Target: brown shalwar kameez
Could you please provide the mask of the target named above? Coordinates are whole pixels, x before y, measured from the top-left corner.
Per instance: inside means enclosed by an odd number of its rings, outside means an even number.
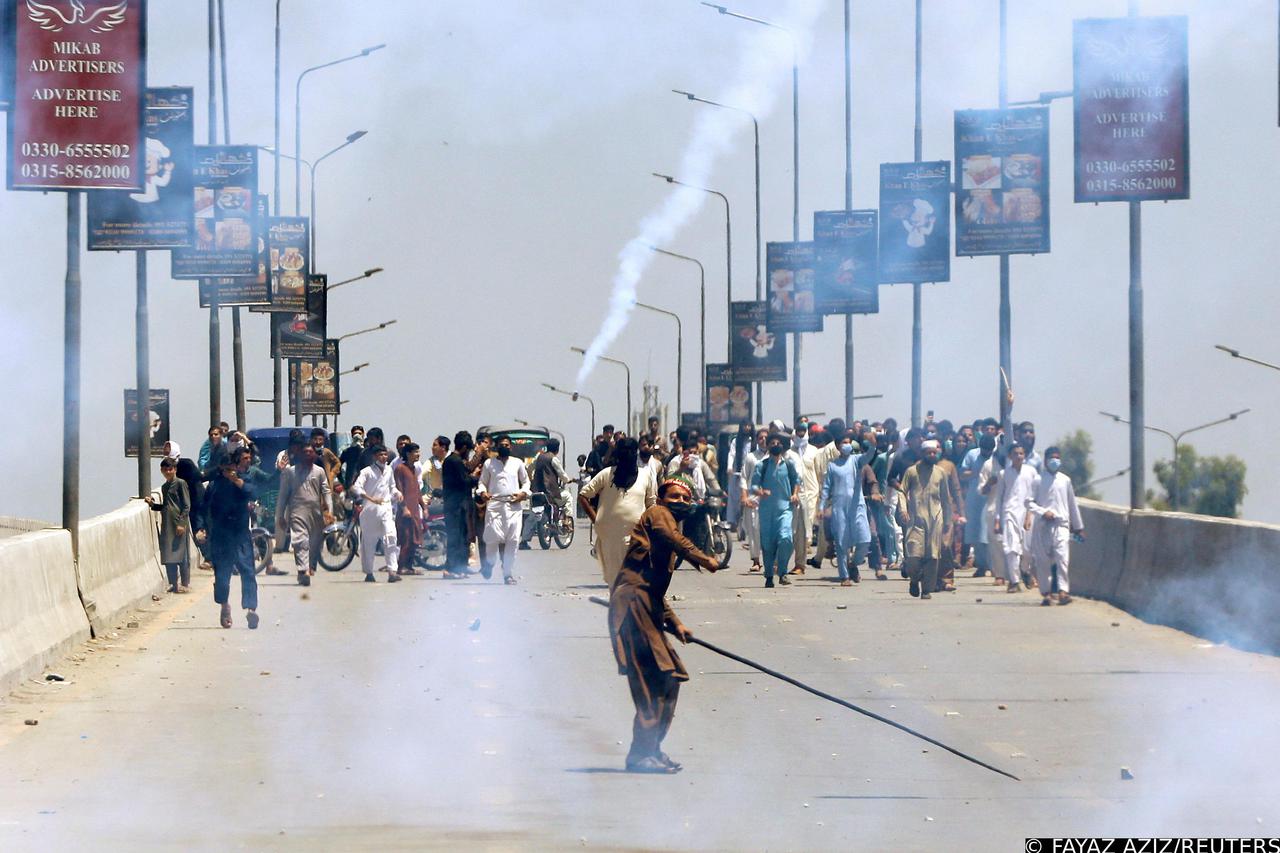
[[[662,761],[661,744],[672,722],[680,685],[690,677],[663,630],[679,623],[664,597],[679,559],[707,567],[716,567],[716,560],[697,549],[681,532],[671,512],[661,503],[646,510],[633,528],[624,562],[610,590],[609,629],[619,673],[627,676],[636,710],[633,727],[633,739],[627,759],[628,766],[649,756]]]

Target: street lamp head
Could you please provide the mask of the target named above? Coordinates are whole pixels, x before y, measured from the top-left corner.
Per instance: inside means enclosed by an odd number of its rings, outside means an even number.
[[[570,348],[572,352],[574,352],[585,356],[586,352],[583,348],[575,346],[571,346]]]
[[[691,92],[675,89],[670,90],[676,94],[685,96],[688,100],[697,100],[697,96]]]
[[[367,278],[385,270],[381,267],[375,267],[364,271],[363,275]]]
[[[1238,358],[1240,354],[1238,350],[1222,345],[1215,345],[1215,348],[1220,350],[1234,357]]]
[[[385,42],[374,46],[363,49],[360,53],[361,56],[367,56],[386,47]]]
[[[349,144],[359,140],[367,134],[366,130],[360,130],[347,135],[347,141]]]
[[[704,1],[700,4],[718,11],[721,14],[727,14],[728,10],[725,6],[715,4]]]
[[[578,401],[580,396],[578,392],[574,391],[576,392],[572,392],[571,397],[574,402]]]
[[[674,176],[671,176],[655,172],[652,173],[652,175],[660,178],[664,180],[670,184],[675,182]]]

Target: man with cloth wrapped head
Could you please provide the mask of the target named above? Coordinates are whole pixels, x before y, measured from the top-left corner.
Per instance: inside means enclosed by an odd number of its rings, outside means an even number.
[[[677,565],[682,560],[713,572],[720,568],[715,558],[702,552],[680,532],[680,522],[692,513],[693,491],[690,480],[678,474],[664,481],[658,488],[658,503],[648,508],[634,526],[622,568],[612,584],[609,605],[609,630],[619,673],[626,675],[635,707],[632,742],[626,761],[626,771],[641,773],[677,773],[682,767],[660,750],[673,719],[680,683],[689,679],[688,673],[663,631],[665,627],[686,644],[693,634],[677,617],[664,599]]]

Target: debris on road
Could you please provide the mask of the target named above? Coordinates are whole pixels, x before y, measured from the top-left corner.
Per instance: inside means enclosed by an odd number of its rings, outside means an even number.
[[[139,627],[139,621],[130,621],[126,623],[126,628],[134,629]]]
[[[45,677],[45,682],[64,682],[66,681],[65,677],[57,673],[49,672]]]
[[[480,627],[481,621],[478,617],[471,622],[469,626],[469,630],[474,631],[478,631]]]
[[[998,704],[997,708],[999,709],[997,710],[1007,710],[1007,705],[1003,704]]]
[[[24,719],[24,724],[28,726],[39,726],[39,719]]]
[[[839,610],[847,610],[848,606],[845,604],[839,604],[841,605],[836,605],[836,609]]]
[[[265,670],[259,672],[260,676],[270,676],[272,672]]]
[[[1120,767],[1120,779],[1126,781],[1134,779],[1134,776],[1128,767]]]

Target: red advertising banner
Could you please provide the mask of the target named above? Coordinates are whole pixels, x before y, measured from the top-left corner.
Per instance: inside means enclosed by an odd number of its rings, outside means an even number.
[[[1089,202],[1189,199],[1188,18],[1172,16],[1075,20],[1074,29],[1075,202]]]
[[[144,189],[146,178],[144,167],[145,0],[50,0],[19,2],[8,0],[5,11],[15,31],[13,102],[8,113],[8,188],[12,190]]]

